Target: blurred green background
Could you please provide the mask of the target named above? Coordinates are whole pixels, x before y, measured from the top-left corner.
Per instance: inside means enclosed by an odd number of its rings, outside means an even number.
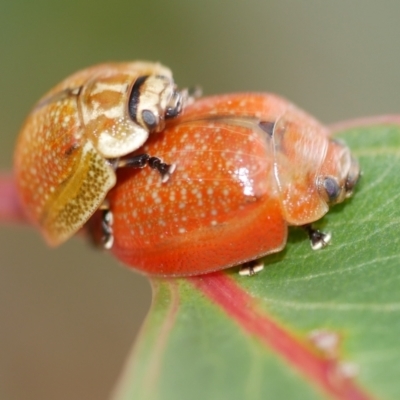
[[[76,70],[98,62],[141,59],[159,61],[170,67],[180,87],[201,84],[205,94],[238,91],[273,91],[290,99],[326,123],[362,116],[400,112],[399,75],[400,1],[269,1],[161,0],[144,2],[121,0],[110,2],[100,0],[57,2],[48,0],[0,2],[0,169],[11,170],[14,142],[20,126],[33,104],[45,91]],[[108,255],[94,251],[82,241],[75,239],[58,249],[48,249],[36,232],[27,228],[1,226],[0,235],[0,399],[107,399],[150,303],[150,288],[146,279],[120,265]]]

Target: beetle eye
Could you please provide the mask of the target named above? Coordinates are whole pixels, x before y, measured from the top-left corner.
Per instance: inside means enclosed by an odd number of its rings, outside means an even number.
[[[331,177],[325,177],[323,180],[322,185],[327,196],[327,198],[329,203],[333,203],[336,201],[339,196],[341,192],[341,187],[340,189],[339,185],[335,179]]]
[[[154,130],[157,126],[157,119],[153,112],[152,112],[149,110],[143,110],[142,113],[142,117],[143,121],[149,130],[150,131]]]

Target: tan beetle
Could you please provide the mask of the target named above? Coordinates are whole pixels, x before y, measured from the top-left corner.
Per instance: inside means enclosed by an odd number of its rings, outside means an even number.
[[[40,228],[48,243],[52,245],[60,244],[74,234],[102,204],[108,192],[116,183],[115,169],[120,166],[142,167],[147,164],[160,171],[165,180],[172,171],[171,167],[157,158],[144,154],[125,160],[120,159],[143,145],[151,133],[163,130],[166,119],[173,118],[179,115],[189,98],[186,90],[178,91],[174,83],[171,71],[160,63],[138,62],[100,64],[76,73],[57,85],[40,100],[28,117],[19,135],[15,156],[15,167],[16,179],[22,203],[29,217]]]

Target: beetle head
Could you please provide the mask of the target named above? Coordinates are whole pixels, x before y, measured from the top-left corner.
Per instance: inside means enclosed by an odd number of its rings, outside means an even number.
[[[356,159],[352,157],[350,151],[342,142],[335,140],[330,140],[326,157],[323,167],[317,179],[317,185],[320,194],[327,204],[332,205],[339,203],[350,197],[359,178],[360,174],[360,168]]]
[[[124,156],[137,149],[145,143],[150,133],[163,130],[165,126],[165,119],[175,117],[180,113],[187,98],[187,91],[177,91],[170,70],[158,64],[139,62],[137,63],[125,64],[119,69],[105,69],[92,76],[85,84],[79,94],[79,108],[84,129],[82,135],[91,141],[102,156],[106,158],[116,158]]]
[[[186,91],[181,92],[177,91],[171,76],[153,74],[141,76],[137,78],[133,86],[129,97],[128,106],[129,115],[132,120],[149,132],[158,132],[164,129],[165,125],[165,119],[175,117],[181,113],[185,98]]]

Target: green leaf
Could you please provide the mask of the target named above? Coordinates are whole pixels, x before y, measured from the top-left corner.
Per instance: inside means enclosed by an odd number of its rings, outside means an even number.
[[[304,233],[299,229],[291,229],[287,247],[280,253],[266,257],[264,270],[253,278],[239,277],[237,268],[205,276],[186,279],[153,280],[154,294],[153,305],[114,397],[119,400],[136,399],[156,400],[163,399],[323,399],[327,398],[350,399],[396,399],[400,397],[400,242],[399,227],[400,217],[400,125],[398,120],[391,118],[375,124],[360,121],[343,128],[338,137],[346,141],[360,162],[363,173],[353,198],[334,208],[316,226],[333,234],[332,244],[322,251],[312,251]]]

